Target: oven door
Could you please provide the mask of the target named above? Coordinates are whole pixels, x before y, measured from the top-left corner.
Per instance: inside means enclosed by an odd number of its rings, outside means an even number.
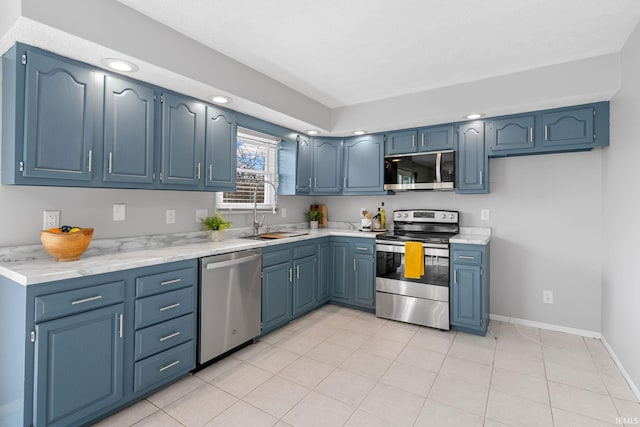
[[[419,279],[404,278],[404,244],[394,244],[378,241],[376,245],[376,316],[385,318],[448,330],[449,326],[449,252],[446,244],[436,248],[425,245],[424,252],[425,274]]]

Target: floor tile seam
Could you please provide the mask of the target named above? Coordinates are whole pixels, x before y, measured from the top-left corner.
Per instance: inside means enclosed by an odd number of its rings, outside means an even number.
[[[624,425],[622,424],[616,424],[614,420],[614,422],[607,421],[597,418],[594,417],[581,412],[577,412],[573,410],[557,406],[551,405],[552,413],[553,415],[553,409],[561,410],[593,420],[598,421],[601,423],[608,423],[612,425]],[[622,417],[622,416],[616,408],[616,411],[618,415],[618,417]]]
[[[169,413],[163,409],[160,409],[161,412],[168,416],[182,426],[188,427],[187,426],[187,425],[183,423]],[[138,422],[142,421],[143,420],[139,420]],[[147,418],[146,416],[145,418]],[[208,420],[207,422],[209,422]],[[204,424],[206,424],[205,422]]]
[[[333,368],[327,375],[320,380],[317,384],[312,387],[308,387],[308,386],[292,379],[284,377],[279,374],[274,374],[274,376],[278,376],[282,379],[295,383],[311,390],[315,390],[315,389],[320,383],[334,372],[338,367],[329,364],[321,361],[316,361],[318,362]],[[314,361],[315,361],[315,359],[309,358],[310,359]]]
[[[485,401],[484,422],[485,424],[487,419],[489,406],[489,399],[491,394],[493,379],[494,374],[495,370],[495,349],[494,352],[491,365],[491,373],[490,377],[489,382],[486,399]]]
[[[288,364],[281,368],[278,372],[274,373],[263,368],[259,366],[254,362],[254,363],[248,360],[244,362],[256,368],[260,369],[273,375],[277,374],[300,358],[304,356],[299,354],[286,349],[280,348],[280,350],[283,350],[288,351],[293,354],[297,356],[296,359],[295,359]]]
[[[258,407],[255,405],[243,399],[238,399],[238,400],[228,407],[223,411],[219,414],[214,417],[213,419],[208,421],[205,425],[210,422],[221,416],[231,408],[239,402],[242,402],[250,406],[271,417],[276,419],[276,420],[272,426],[276,424],[280,419],[276,416],[272,414],[269,413],[263,409]]]
[[[562,382],[556,379],[549,379],[547,380],[548,384],[550,382],[556,384],[572,387],[580,390],[585,391],[591,392],[602,396],[606,396],[611,398],[614,396],[611,396],[608,390],[605,392],[601,392],[573,384],[568,384],[564,382]]]
[[[296,407],[310,394],[315,390],[311,389],[305,386],[301,386],[307,390],[303,396],[293,405],[280,417],[278,418],[277,416],[273,415],[271,415],[279,419],[278,420],[286,423],[284,419],[288,413],[289,413]],[[283,377],[279,378],[287,381],[294,382]],[[297,385],[301,384],[293,382]],[[265,411],[263,410],[263,412],[267,412]],[[245,402],[248,403],[250,402]]]
[[[479,417],[483,418],[483,424],[486,419],[486,409],[485,411],[485,415],[480,415],[476,413],[474,413],[466,409],[456,407],[448,403],[445,403],[434,399],[430,399],[427,397],[420,410],[416,419],[419,418],[426,405],[429,401],[430,400],[439,404],[455,410],[458,411],[462,412],[468,415]],[[519,426],[515,426],[513,427],[517,427]]]
[[[552,383],[580,389],[581,390],[594,393],[600,396],[607,397],[610,403],[613,407],[619,418],[623,416],[622,415],[615,403],[612,396],[609,394],[604,394],[596,392],[592,390],[588,390],[583,388],[570,385],[548,380],[547,383]],[[568,411],[573,413],[573,411],[553,405],[551,402],[551,407]],[[594,418],[588,416],[584,414],[579,415],[585,416],[589,418]],[[549,390],[549,397],[551,397],[551,394]]]

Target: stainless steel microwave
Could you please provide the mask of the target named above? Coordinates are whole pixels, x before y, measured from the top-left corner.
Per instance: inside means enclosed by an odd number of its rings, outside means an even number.
[[[425,190],[451,190],[455,188],[455,152],[453,150],[449,151],[410,154],[385,157],[385,180],[384,189],[396,191]]]

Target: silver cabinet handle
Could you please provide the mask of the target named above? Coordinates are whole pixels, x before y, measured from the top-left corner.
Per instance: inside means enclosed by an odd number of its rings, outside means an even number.
[[[159,339],[160,342],[163,342],[170,339],[180,335],[180,332],[175,332],[171,334],[166,336]]]
[[[480,174],[480,185],[483,185],[483,172],[481,169]]]
[[[368,248],[366,247],[358,247],[355,249],[363,251],[368,251]]]
[[[316,189],[317,187],[317,177],[314,177],[314,187],[312,188]]]
[[[289,268],[288,271],[289,282],[292,282],[292,268]]]
[[[177,279],[167,280],[169,281],[164,281],[160,283],[160,286],[164,286],[181,282],[182,279],[180,278],[175,278]]]
[[[159,311],[164,311],[179,307],[182,304],[178,303],[176,303],[174,304],[160,308]]]
[[[530,128],[530,142],[534,143],[534,128],[532,128],[534,127]]]
[[[457,270],[454,270],[454,284],[457,284]]]
[[[212,164],[209,164],[208,169],[209,181],[212,181],[213,180],[212,173]]]
[[[412,135],[412,146],[415,147],[415,141],[416,143],[415,139],[415,135]]]
[[[425,135],[424,132],[421,136],[421,146],[423,146],[424,148],[425,142]]]
[[[178,365],[181,362],[178,360],[164,366],[159,369],[159,372],[161,372],[174,366]]]
[[[102,295],[98,295],[96,296],[79,300],[76,300],[71,303],[73,305],[81,304],[102,299]]]
[[[112,167],[113,157],[112,152],[109,152],[108,161],[108,173],[111,174],[112,172]]]
[[[197,164],[197,179],[200,180],[201,178],[201,164],[199,161]]]
[[[88,155],[88,172],[92,172],[92,150],[89,150]]]
[[[475,260],[475,257],[471,256],[460,255],[458,258],[463,259]]]
[[[119,337],[122,338],[123,336],[123,314],[120,314],[119,317]]]
[[[548,136],[548,125],[545,125],[544,128],[544,137],[545,141],[548,141],[549,137]]]
[[[296,265],[296,279],[299,279],[299,265]]]
[[[355,272],[357,268],[356,265],[356,260],[354,257],[353,262],[353,268]]]

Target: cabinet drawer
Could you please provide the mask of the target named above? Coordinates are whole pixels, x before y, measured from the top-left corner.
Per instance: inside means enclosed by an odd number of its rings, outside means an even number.
[[[146,276],[136,278],[136,297],[142,297],[194,285],[195,283],[196,272],[195,268],[185,268],[187,269],[182,269]]]
[[[194,342],[190,341],[146,359],[135,363],[134,370],[134,393],[154,385],[158,385],[175,377],[188,372],[195,367],[195,359]]]
[[[309,256],[315,255],[316,253],[316,244],[312,244],[303,246],[293,248],[293,258],[296,259],[303,258]]]
[[[194,321],[195,317],[194,313],[164,322],[135,332],[135,360],[139,360],[149,356],[155,354],[182,343],[193,339],[195,326]]]
[[[183,315],[188,314],[194,311],[194,288],[192,287],[139,299],[135,301],[135,328],[137,329],[151,325]]]
[[[454,249],[453,252],[453,262],[456,263],[478,264],[482,263],[482,251]]]
[[[285,249],[276,251],[263,253],[262,267],[266,267],[290,261],[292,257],[291,249]]]
[[[40,322],[81,312],[106,306],[124,301],[124,281],[117,281],[115,282],[73,290],[47,295],[35,297],[35,322]]]
[[[353,251],[354,253],[365,254],[373,255],[374,253],[374,243],[366,242],[359,242],[357,241],[352,243],[353,247]]]

